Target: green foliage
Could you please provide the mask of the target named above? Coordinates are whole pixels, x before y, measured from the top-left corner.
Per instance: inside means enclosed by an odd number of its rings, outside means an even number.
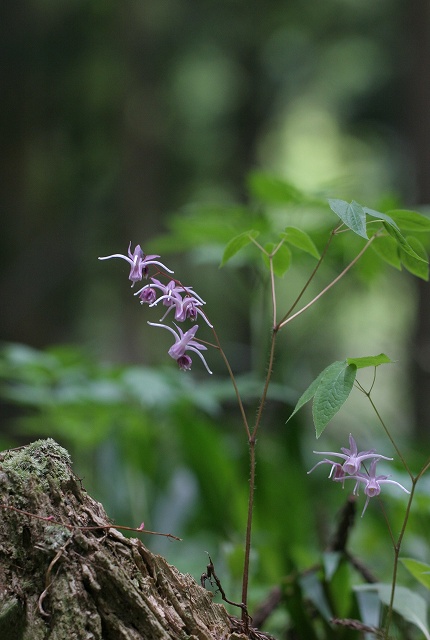
[[[384,223],[384,226],[386,230],[397,242],[401,251],[405,254],[419,261],[426,262],[426,257],[421,257],[415,252],[406,239],[400,232],[397,228],[391,225]]]
[[[401,271],[402,265],[398,244],[395,239],[388,235],[376,237],[371,246],[378,256],[388,264]]]
[[[252,242],[252,240],[258,237],[259,232],[255,230],[249,230],[238,235],[231,239],[226,246],[220,266],[222,266],[227,262],[237,253],[243,248]]]
[[[300,575],[293,570],[284,583],[285,606],[294,623],[294,627],[299,638],[321,640],[354,640],[356,632],[346,628],[332,624],[334,618],[348,618],[355,614],[355,596],[351,583],[351,567],[345,555],[339,552],[325,552],[322,556],[318,565],[304,575]],[[313,616],[306,615],[306,610],[308,606],[312,606]]]
[[[347,399],[352,389],[355,379],[356,373],[356,369],[355,365],[350,365],[346,361],[334,363],[325,369],[319,385],[315,391],[312,410],[316,433],[318,439],[328,423],[332,418],[336,414]]]
[[[291,264],[291,250],[284,244],[276,245],[273,243],[267,243],[264,247],[265,253],[262,254],[263,261],[268,269],[270,269],[270,259],[272,262],[274,275],[281,278],[288,270]]]
[[[240,260],[236,264],[251,266],[258,269],[260,264],[256,257],[260,251],[266,270],[272,264],[275,276],[282,277],[296,262],[303,262],[307,255],[319,260],[331,233],[336,235],[336,243],[332,243],[331,255],[328,260],[344,259],[349,253],[355,251],[354,240],[342,232],[346,229],[353,232],[357,239],[369,241],[373,251],[380,260],[372,262],[368,257],[356,266],[357,273],[369,277],[381,270],[381,261],[398,270],[404,268],[415,276],[425,280],[429,277],[427,252],[423,243],[416,235],[430,232],[430,219],[417,212],[395,208],[384,213],[362,205],[355,201],[348,202],[340,199],[329,199],[325,201],[321,198],[304,192],[282,179],[260,172],[255,172],[249,175],[248,183],[250,203],[247,207],[234,204],[218,205],[193,205],[185,208],[177,215],[172,216],[169,223],[170,231],[168,235],[158,237],[148,247],[156,253],[189,250],[195,251],[200,261],[219,262],[223,267],[234,257],[240,255]],[[330,209],[343,224],[339,227],[330,215]],[[279,220],[287,220],[293,224],[283,225],[279,229]],[[279,215],[279,206],[284,208],[283,216]]]
[[[399,558],[405,568],[409,571],[409,573],[428,589],[430,590],[430,565],[424,562],[418,561],[412,558]]]
[[[304,604],[305,600],[304,591],[300,583],[297,579],[297,575],[293,575],[284,580],[283,589],[283,593],[285,600],[285,607],[289,614],[299,637],[311,640],[318,640],[319,637],[315,628],[305,610]]]
[[[394,610],[405,620],[416,626],[423,634],[426,640],[430,640],[430,633],[428,629],[427,613],[428,607],[424,598],[418,594],[405,587],[398,587],[396,589],[393,606]],[[362,585],[355,587],[356,591],[375,591],[383,604],[389,605],[391,596],[391,584],[385,584],[378,583],[369,585]]]
[[[430,219],[427,217],[414,211],[399,209],[389,210],[390,216],[396,223],[399,227],[405,231],[411,231],[419,233],[426,233],[430,231]]]
[[[211,246],[219,247],[220,252],[225,251],[225,246],[229,241],[233,241],[236,236],[246,235],[251,226],[252,232],[263,233],[268,231],[268,219],[263,213],[251,208],[235,204],[217,204],[213,205],[201,204],[193,204],[185,207],[178,213],[171,216],[168,222],[169,233],[156,238],[147,244],[146,248],[147,252],[154,252],[166,254],[181,251],[199,250],[203,247],[207,248]]]
[[[353,200],[351,203],[337,199],[329,199],[329,205],[333,212],[342,220],[345,225],[355,233],[365,239],[368,239],[367,226],[367,220],[366,215],[379,221],[387,224],[387,228],[392,228],[398,230],[397,225],[392,218],[388,215],[363,206]]]
[[[223,407],[235,399],[231,387],[222,380],[205,379],[198,381],[169,367],[164,369],[101,364],[78,348],[59,346],[42,351],[18,344],[5,344],[0,352],[0,396],[5,403],[21,408],[12,424],[14,436],[21,439],[50,436],[58,440],[70,451],[78,474],[85,478],[85,487],[97,495],[117,522],[144,522],[153,529],[172,528],[192,546],[193,536],[212,538],[214,530],[235,541],[245,519],[246,486],[243,482],[245,460],[239,452],[239,439],[226,418]],[[283,457],[280,461],[277,481],[256,513],[266,512],[261,521],[273,518],[275,537],[283,537],[280,519],[275,507],[279,502],[283,476],[282,469]],[[193,501],[179,513],[175,488],[183,476],[187,478]],[[262,382],[248,377],[237,380],[248,403],[255,398]],[[183,554],[169,545],[172,561],[180,565]],[[280,389],[273,386],[273,398],[280,397]],[[304,471],[300,466],[295,473],[300,477]],[[202,563],[196,557],[194,561],[198,566]],[[296,511],[302,503],[297,499]],[[268,461],[274,456],[267,452]]]
[[[366,217],[362,206],[355,202],[348,203],[342,200],[334,199],[330,199],[329,202],[330,207],[335,214],[339,216],[343,223],[355,233],[367,240],[368,238],[366,227]]]
[[[290,244],[300,249],[309,254],[317,259],[320,259],[320,254],[315,244],[308,234],[304,231],[296,227],[287,226],[284,231],[280,233],[280,237]]]
[[[248,176],[248,185],[251,196],[259,202],[269,205],[290,205],[290,204],[307,206],[311,205],[324,206],[324,200],[308,194],[301,190],[296,186],[285,180],[263,172],[255,171]]]
[[[301,396],[287,422],[298,412],[303,405],[313,399],[313,405],[312,412],[317,438],[319,438],[330,421],[339,410],[348,398],[355,381],[357,369],[385,364],[392,362],[384,353],[379,355],[357,358],[348,358],[342,361],[336,361],[324,369]]]
[[[223,392],[209,384],[201,386],[189,377],[178,375],[174,369],[159,370],[134,366],[109,366],[101,364],[74,347],[55,347],[42,352],[22,345],[8,344],[0,352],[0,393],[3,401],[21,407],[13,426],[15,435],[22,437],[53,436],[70,450],[80,475],[85,477],[88,490],[94,491],[117,518],[154,521],[158,502],[176,500],[169,494],[171,484],[187,458],[187,452],[199,439],[186,440],[190,433],[190,418],[177,409],[185,404],[194,408],[193,426],[206,443],[211,442],[214,455],[216,447],[224,450],[226,445],[219,433],[215,417],[219,412]],[[209,511],[211,524],[223,520],[227,528],[237,526],[238,507],[235,511],[232,507],[227,517],[221,507]],[[232,480],[232,469],[227,456],[219,456],[218,479],[226,478],[226,486],[240,484]],[[197,458],[192,458],[194,483],[198,486],[208,477],[197,466]],[[127,483],[139,478],[141,498],[128,492]],[[176,446],[181,451],[181,424],[184,424],[182,459],[171,460]],[[190,513],[180,526],[190,526],[195,515]],[[201,465],[208,466],[203,456]]]
[[[29,412],[20,419],[20,426],[28,433],[50,433],[66,438],[69,444],[81,447],[98,445],[118,424],[133,424],[144,407],[155,410],[160,406],[168,408],[183,400],[195,396],[192,402],[198,407],[203,407],[207,401],[212,409],[214,400],[201,393],[185,378],[143,367],[109,367],[97,363],[78,349],[71,347],[54,347],[42,352],[23,345],[5,345],[1,353],[0,368],[1,391],[3,398],[31,409],[36,408],[43,412]]]
[[[348,228],[364,239],[368,239],[368,223],[366,215],[383,224],[373,240],[374,249],[379,256],[391,266],[400,269],[402,265],[414,275],[425,280],[429,278],[428,265],[428,256],[424,246],[418,239],[410,235],[405,237],[400,229],[405,231],[428,232],[430,228],[430,222],[428,218],[415,212],[403,210],[396,210],[382,213],[361,205],[354,201],[350,203],[342,200],[332,199],[329,202],[330,207]]]
[[[341,618],[348,618],[352,610],[354,597],[353,596],[351,578],[351,568],[349,563],[342,553],[338,552],[326,552],[323,557],[325,573],[325,578],[328,585],[328,591],[334,612],[336,617]]]
[[[400,249],[400,258],[403,265],[410,273],[426,281],[429,279],[429,274],[428,255],[426,250],[420,240],[413,236],[407,236],[405,238],[407,245],[412,251],[406,250],[402,247]]]
[[[370,367],[376,367],[382,364],[389,364],[393,362],[387,355],[382,353],[375,356],[369,356],[354,358],[347,358],[348,365],[355,365],[356,368],[359,369]]]

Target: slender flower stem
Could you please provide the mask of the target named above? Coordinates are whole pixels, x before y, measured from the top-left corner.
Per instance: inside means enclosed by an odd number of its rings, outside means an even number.
[[[248,421],[239,389],[238,388],[235,377],[228,359],[224,351],[221,346],[218,336],[214,328],[212,328],[215,339],[216,345],[226,366],[227,370],[233,386],[244,426],[247,434],[248,440],[251,438],[251,433]]]
[[[430,466],[430,459],[423,466],[416,476],[411,475],[412,481],[412,485],[404,519],[402,525],[396,544],[394,546],[394,558],[392,582],[391,589],[390,602],[388,608],[384,632],[384,640],[389,640],[389,631],[392,619],[398,568],[401,546],[406,530],[416,487],[418,482]]]
[[[383,516],[384,519],[386,524],[390,539],[394,549],[396,545],[396,542],[395,535],[390,524],[388,516],[382,500],[380,497],[378,497],[380,509],[381,509]]]
[[[389,640],[389,630],[391,625],[392,619],[397,577],[398,568],[401,546],[408,522],[413,498],[416,486],[419,476],[413,477],[412,486],[407,506],[405,515],[399,535],[396,543],[394,546],[394,557],[392,581],[391,588],[390,601],[388,607],[386,619],[384,627],[384,640]]]
[[[270,264],[271,284],[273,315],[273,329],[270,348],[269,361],[265,382],[259,406],[252,433],[248,439],[250,472],[248,502],[247,521],[245,539],[244,564],[242,579],[242,603],[246,606],[242,611],[242,619],[246,628],[248,624],[247,610],[247,606],[249,579],[249,568],[251,547],[252,533],[253,511],[255,488],[256,456],[256,435],[261,422],[262,414],[267,396],[273,369],[275,346],[277,333],[276,322],[276,297],[272,256],[270,256]]]
[[[244,564],[242,580],[242,602],[247,607],[247,602],[249,579],[249,567],[251,547],[253,512],[255,488],[256,453],[255,449],[256,445],[256,437],[261,421],[263,411],[266,400],[272,374],[277,333],[277,328],[273,329],[266,378],[256,418],[252,432],[248,440],[249,451],[250,471],[247,522],[245,538]],[[245,608],[242,612],[242,619],[246,626],[248,622]]]
[[[430,466],[430,461],[429,459],[416,476],[412,473],[408,464],[399,448],[393,438],[376,406],[371,396],[374,380],[371,388],[368,392],[360,385],[361,390],[367,397],[379,421],[403,465],[411,479],[412,485],[404,518],[397,540],[395,540],[388,522],[387,523],[393,545],[394,555],[390,600],[388,607],[384,628],[384,640],[389,640],[389,631],[392,621],[395,593],[396,589],[399,560],[402,542],[405,534],[410,514],[413,499],[417,483],[424,473]]]
[[[392,445],[396,452],[404,467],[411,479],[413,483],[415,479],[406,460],[405,459],[401,451],[394,440],[391,434],[378,410],[371,396],[370,392],[363,390],[369,401],[379,421]]]
[[[248,588],[249,582],[249,571],[251,544],[254,496],[255,492],[255,472],[256,464],[255,449],[256,441],[254,437],[249,438],[249,458],[250,471],[249,488],[248,505],[247,522],[245,538],[245,545],[244,562],[242,582],[242,603],[245,607],[242,611],[242,620],[247,628],[249,621],[247,613]]]
[[[401,545],[409,517],[413,497],[417,480],[412,473],[408,465],[385,423],[374,402],[371,396],[374,380],[371,388],[368,392],[359,384],[360,389],[367,397],[379,421],[402,463],[405,469],[408,473],[412,481],[412,486],[405,515],[399,535],[396,541],[391,530],[389,523],[384,513],[393,546],[394,555],[392,579],[391,586],[390,601],[388,606],[384,629],[384,634],[383,639],[388,640],[389,636],[389,630],[391,626],[397,578],[398,567]]]

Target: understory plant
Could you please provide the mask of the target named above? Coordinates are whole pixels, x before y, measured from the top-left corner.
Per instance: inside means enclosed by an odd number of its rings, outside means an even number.
[[[148,331],[154,332],[151,339],[157,340],[157,331],[167,331],[173,339],[167,353],[184,373],[201,364],[209,375],[216,356],[221,357],[233,386],[249,456],[249,478],[247,516],[245,524],[241,598],[227,597],[210,558],[207,571],[203,575],[203,583],[209,580],[217,587],[225,601],[241,609],[242,630],[250,636],[253,623],[248,607],[254,505],[258,451],[257,439],[264,438],[263,417],[275,366],[275,356],[279,335],[287,331],[291,323],[320,302],[355,266],[368,253],[397,269],[405,269],[419,278],[428,279],[428,258],[421,235],[430,231],[430,219],[416,212],[402,209],[378,211],[353,202],[332,198],[326,202],[313,200],[297,203],[332,223],[330,228],[313,232],[304,226],[284,226],[276,231],[261,224],[256,216],[257,225],[234,234],[226,244],[221,261],[221,267],[243,252],[251,250],[262,259],[262,267],[268,275],[270,330],[266,372],[256,410],[251,414],[246,409],[233,367],[222,345],[222,331],[215,327],[203,297],[162,262],[159,255],[146,255],[140,244],[129,245],[127,253],[117,253],[99,258],[103,260],[118,258],[130,264],[129,279],[133,287],[138,283],[134,296],[147,310]],[[387,640],[393,632],[407,634],[411,622],[428,639],[426,600],[415,590],[397,584],[400,561],[426,588],[430,586],[430,566],[415,559],[401,557],[402,545],[407,529],[417,485],[430,465],[430,455],[418,469],[412,468],[375,403],[373,393],[379,368],[393,363],[388,355],[380,353],[375,355],[347,357],[329,364],[300,396],[286,426],[280,423],[277,429],[294,428],[289,421],[307,402],[312,402],[312,414],[317,440],[346,401],[353,389],[359,391],[370,405],[386,439],[386,447],[382,453],[374,448],[362,451],[353,434],[346,434],[337,451],[313,451],[323,457],[307,472],[317,474],[327,468],[329,479],[351,495],[335,532],[335,541],[323,556],[322,565],[303,574],[297,573],[283,588],[283,595],[297,638],[349,638],[358,632]],[[379,583],[367,567],[349,554],[347,544],[352,518],[360,492],[364,495],[359,526],[366,527],[366,514],[370,503],[378,505],[391,539],[392,583]],[[286,291],[279,283],[292,264],[292,256],[306,254],[313,261],[307,277],[290,302],[285,302]],[[256,189],[276,199],[280,191],[294,201],[306,198],[287,183],[256,176],[254,182]],[[326,274],[321,267],[339,240],[347,247],[348,260],[331,279],[322,281]],[[403,514],[400,529],[393,529],[383,498],[391,489],[401,496]],[[348,594],[335,586],[344,579],[344,566],[350,562],[361,576],[361,583],[349,588]],[[367,387],[360,377],[362,369],[371,369],[374,375]],[[406,483],[395,479],[398,467],[403,467]],[[393,461],[393,475],[386,473]],[[227,289],[224,304],[229,305]],[[373,434],[368,432],[368,441],[372,442]]]

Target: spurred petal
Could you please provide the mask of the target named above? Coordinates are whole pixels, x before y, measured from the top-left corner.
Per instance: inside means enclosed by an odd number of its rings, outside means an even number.
[[[175,324],[177,331],[170,327],[170,326],[159,323],[148,322],[149,325],[161,327],[170,331],[175,337],[175,342],[168,351],[168,354],[177,361],[181,369],[188,370],[191,366],[191,358],[184,353],[189,350],[196,352],[198,356],[199,356],[209,373],[212,374],[212,373],[200,351],[208,348],[202,344],[193,339],[198,329],[198,325],[195,325],[184,333],[181,328]]]
[[[143,277],[147,277],[148,273],[148,266],[152,264],[161,267],[170,273],[174,273],[162,263],[155,259],[160,257],[154,254],[146,256],[138,243],[133,251],[131,249],[131,241],[128,248],[128,257],[122,254],[114,254],[104,257],[99,257],[100,260],[104,260],[117,257],[126,260],[130,265],[130,271],[129,278],[132,282],[132,286],[134,286],[135,282],[142,280]]]

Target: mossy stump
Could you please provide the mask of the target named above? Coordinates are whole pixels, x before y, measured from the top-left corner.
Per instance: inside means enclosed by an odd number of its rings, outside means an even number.
[[[151,553],[138,538],[129,539],[110,526],[109,520],[102,506],[90,497],[72,471],[69,454],[52,439],[46,439],[18,449],[0,453],[0,639],[5,640],[154,640],[195,638],[199,640],[237,638],[241,636],[232,632],[232,621],[223,606],[213,603],[209,592],[201,588],[191,576],[181,574],[160,556]]]

